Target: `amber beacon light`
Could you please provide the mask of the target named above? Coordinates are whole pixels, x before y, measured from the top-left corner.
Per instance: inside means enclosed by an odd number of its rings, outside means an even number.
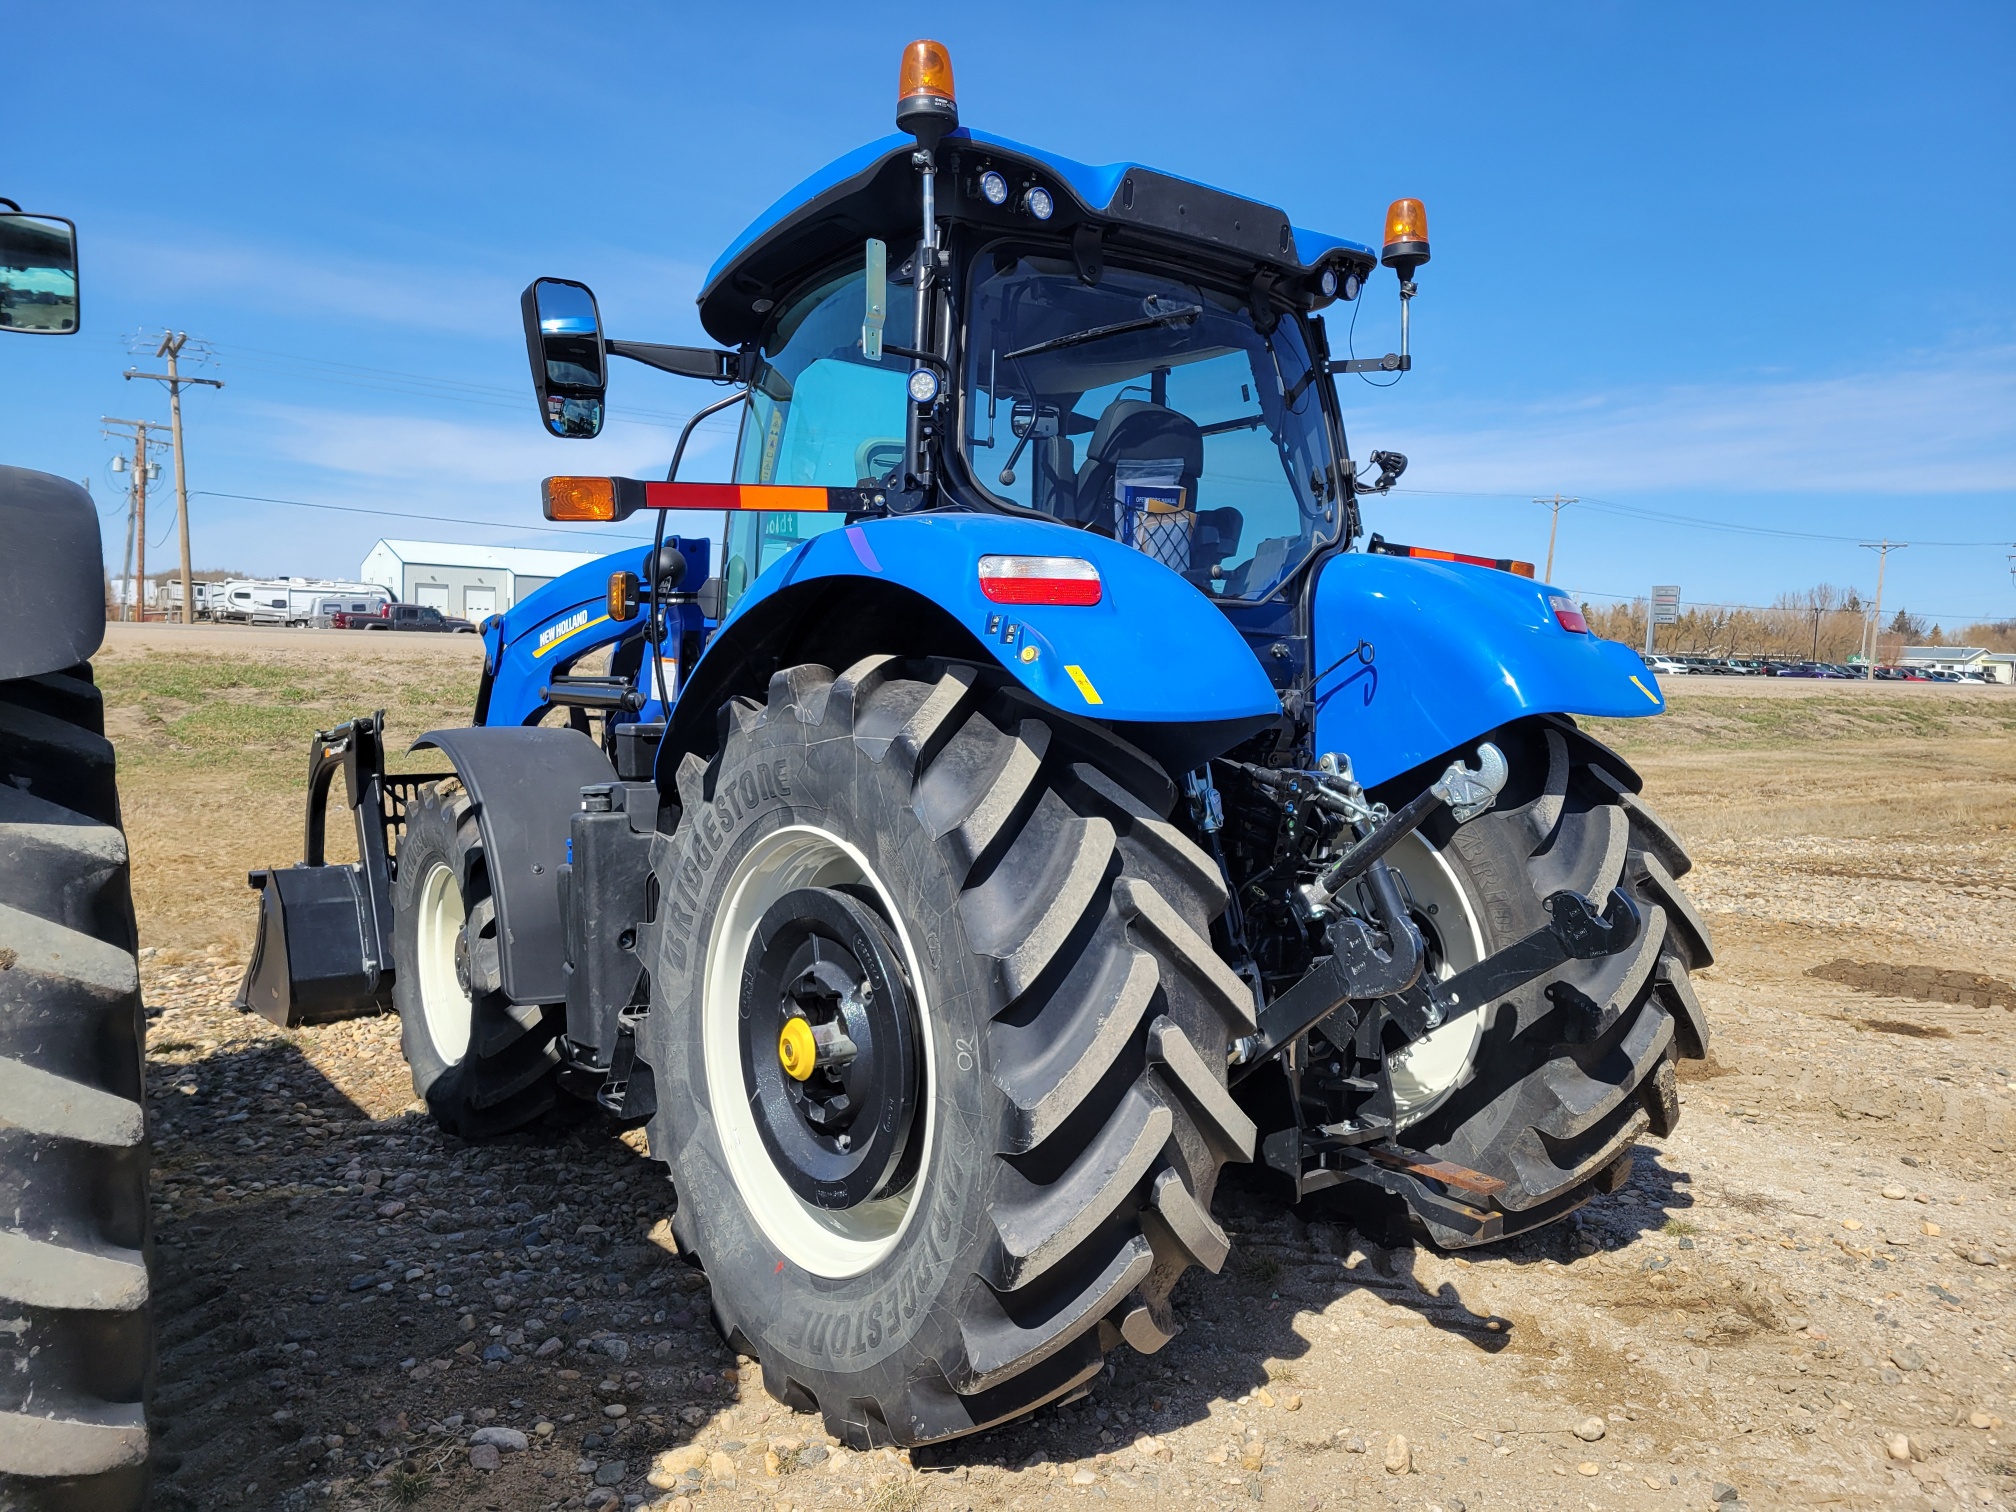
[[[933,149],[941,138],[959,125],[952,68],[948,48],[935,40],[917,40],[904,50],[900,74],[896,123],[898,128],[916,137],[925,150]]]
[[[1402,198],[1391,202],[1386,217],[1382,263],[1396,269],[1401,279],[1410,279],[1417,267],[1431,260],[1427,220],[1424,204],[1415,198]]]

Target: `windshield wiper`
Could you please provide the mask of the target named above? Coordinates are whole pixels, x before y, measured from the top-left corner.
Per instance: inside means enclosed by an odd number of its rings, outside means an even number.
[[[1160,310],[1129,320],[1087,329],[1057,337],[1005,354],[1003,361],[1013,361],[1118,335],[1196,319],[1204,313],[1202,305],[1190,304]]]

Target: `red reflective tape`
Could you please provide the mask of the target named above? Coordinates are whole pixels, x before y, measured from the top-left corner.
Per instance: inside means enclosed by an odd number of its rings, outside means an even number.
[[[822,487],[701,482],[649,482],[644,485],[647,508],[706,510],[752,510],[790,512],[825,512],[848,509],[858,497],[858,489],[834,490]],[[845,496],[840,502],[833,499],[836,492]]]

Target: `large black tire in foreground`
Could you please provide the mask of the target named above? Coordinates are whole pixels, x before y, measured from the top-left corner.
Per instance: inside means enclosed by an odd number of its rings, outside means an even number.
[[[1641,783],[1627,763],[1562,717],[1526,720],[1491,734],[1510,761],[1511,778],[1495,809],[1458,827],[1444,815],[1423,831],[1459,887],[1483,952],[1494,952],[1547,923],[1542,900],[1564,888],[1600,901],[1621,885],[1643,911],[1643,928],[1635,943],[1617,956],[1575,964],[1485,1010],[1466,1079],[1401,1133],[1399,1142],[1505,1183],[1487,1205],[1500,1211],[1507,1236],[1548,1223],[1628,1179],[1633,1145],[1642,1133],[1668,1134],[1680,1116],[1674,1060],[1706,1056],[1708,1029],[1687,976],[1713,959],[1705,926],[1674,881],[1692,865],[1675,835],[1637,796]],[[1446,908],[1427,921],[1431,949],[1460,955],[1463,928]],[[1451,1248],[1477,1242],[1476,1235],[1428,1223],[1430,1237]]]
[[[502,991],[496,912],[476,809],[461,782],[451,779],[421,787],[408,808],[394,887],[394,1003],[400,1016],[402,1049],[418,1095],[442,1129],[466,1139],[496,1136],[531,1123],[556,1101],[563,1008],[512,1005]]]
[[[1066,724],[973,666],[869,657],[838,676],[812,665],[778,672],[763,704],[739,699],[724,708],[715,758],[687,758],[678,772],[679,823],[656,843],[657,915],[647,947],[654,993],[642,1037],[660,1095],[649,1138],[677,1181],[676,1235],[708,1268],[719,1326],[737,1348],[760,1359],[767,1388],[853,1445],[915,1444],[971,1432],[1070,1393],[1091,1379],[1118,1341],[1152,1352],[1174,1334],[1169,1292],[1188,1265],[1221,1266],[1228,1241],[1209,1213],[1221,1163],[1251,1157],[1253,1128],[1225,1091],[1227,1037],[1252,1025],[1251,997],[1208,942],[1225,894],[1215,866],[1164,819],[1174,795],[1160,769],[1106,734]],[[819,1032],[820,1067],[799,1081],[779,1040]],[[842,1028],[852,1060],[823,1059]]]
[[[49,1512],[122,1512],[145,1503],[148,1480],[147,1404],[154,1369],[148,1273],[148,1148],[144,1109],[144,1034],[125,840],[121,831],[112,746],[103,737],[102,703],[88,665],[0,684],[0,1507]]]

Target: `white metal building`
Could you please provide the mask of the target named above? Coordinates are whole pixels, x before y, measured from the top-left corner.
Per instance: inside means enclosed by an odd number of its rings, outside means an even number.
[[[1990,652],[1984,648],[1949,646],[1916,646],[1904,648],[1899,665],[1944,673],[1979,675],[1988,681],[2007,684],[2016,681],[2016,654]]]
[[[365,557],[359,575],[364,581],[384,586],[398,602],[423,604],[480,623],[485,616],[508,609],[514,602],[575,567],[594,561],[601,554],[530,548],[497,547],[381,538]]]

